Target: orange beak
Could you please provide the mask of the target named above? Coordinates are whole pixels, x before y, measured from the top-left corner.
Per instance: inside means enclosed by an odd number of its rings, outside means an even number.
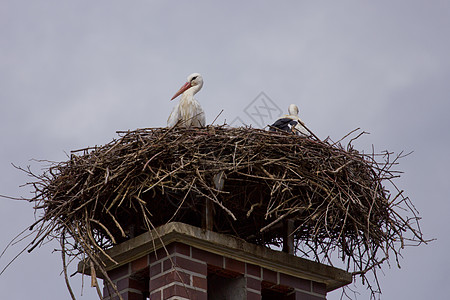
[[[190,82],[186,82],[178,91],[171,99],[172,100],[174,99],[191,87],[191,83]]]

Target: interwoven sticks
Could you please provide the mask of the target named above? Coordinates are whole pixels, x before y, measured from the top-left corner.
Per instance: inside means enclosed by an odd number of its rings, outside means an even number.
[[[231,234],[251,242],[268,246],[280,244],[284,220],[293,220],[296,254],[332,264],[331,256],[336,252],[349,272],[362,275],[380,265],[390,254],[396,257],[406,241],[423,242],[416,212],[410,201],[394,188],[394,195],[385,187],[400,175],[392,169],[399,157],[388,153],[366,155],[354,150],[350,144],[344,149],[341,145],[280,133],[248,128],[210,127],[203,129],[154,128],[119,132],[119,138],[104,146],[73,151],[68,161],[54,164],[42,175],[32,175],[38,179],[34,183],[36,207],[43,217],[35,224],[36,238],[30,247],[34,247],[47,237],[65,240],[63,252],[68,256],[85,255],[102,267],[99,258],[112,245],[171,221],[178,221],[201,226],[206,200],[214,203],[214,231]],[[223,179],[223,188],[216,185],[214,179],[219,174]]]

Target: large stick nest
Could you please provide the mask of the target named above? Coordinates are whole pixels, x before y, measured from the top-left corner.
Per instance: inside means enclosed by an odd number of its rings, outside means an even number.
[[[348,271],[362,275],[382,263],[392,253],[397,257],[406,240],[423,242],[415,209],[398,189],[393,196],[384,186],[399,175],[391,169],[399,157],[387,153],[366,155],[354,150],[350,142],[345,149],[341,145],[282,133],[246,128],[209,127],[205,129],[176,129],[158,128],[123,132],[119,132],[119,138],[104,146],[73,151],[68,161],[54,164],[34,183],[36,208],[44,212],[42,219],[37,220],[35,246],[48,237],[55,237],[62,242],[64,255],[74,256],[85,255],[101,268],[100,253],[117,243],[171,221],[178,221],[201,226],[206,201],[214,203],[214,231],[231,234],[251,242],[268,246],[279,245],[283,232],[283,220],[293,220],[296,254],[332,264],[332,256],[340,258]],[[223,178],[223,187],[217,184],[218,178]]]

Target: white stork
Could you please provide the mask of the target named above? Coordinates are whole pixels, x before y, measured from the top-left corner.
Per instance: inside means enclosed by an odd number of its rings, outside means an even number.
[[[173,109],[169,117],[167,122],[167,126],[170,127],[178,126],[187,128],[194,127],[203,127],[206,125],[206,121],[205,114],[203,110],[198,101],[194,99],[194,95],[202,88],[203,84],[203,79],[201,75],[197,73],[192,73],[194,74],[189,75],[186,82],[171,99],[172,100],[179,96],[181,94],[183,94],[181,99],[177,105]]]
[[[302,136],[309,136],[311,135],[307,129],[302,125],[304,125],[303,121],[299,118],[298,114],[299,110],[295,104],[290,104],[288,110],[289,115],[285,115],[278,119],[275,123],[271,125],[270,131],[275,131],[277,127],[277,129],[294,133],[294,134]]]

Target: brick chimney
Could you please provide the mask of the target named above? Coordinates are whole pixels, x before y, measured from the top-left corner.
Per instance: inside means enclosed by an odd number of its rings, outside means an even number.
[[[328,292],[348,284],[352,281],[351,275],[343,270],[249,243],[232,236],[221,234],[184,224],[174,222],[162,226],[152,231],[143,234],[111,248],[107,252],[118,264],[111,264],[106,259],[108,274],[115,284],[124,300],[157,300],[176,299],[221,300],[225,299],[240,300],[244,299],[253,300],[325,300]],[[110,286],[104,285],[104,300],[119,300]],[[80,262],[78,269],[89,274],[87,268]]]

